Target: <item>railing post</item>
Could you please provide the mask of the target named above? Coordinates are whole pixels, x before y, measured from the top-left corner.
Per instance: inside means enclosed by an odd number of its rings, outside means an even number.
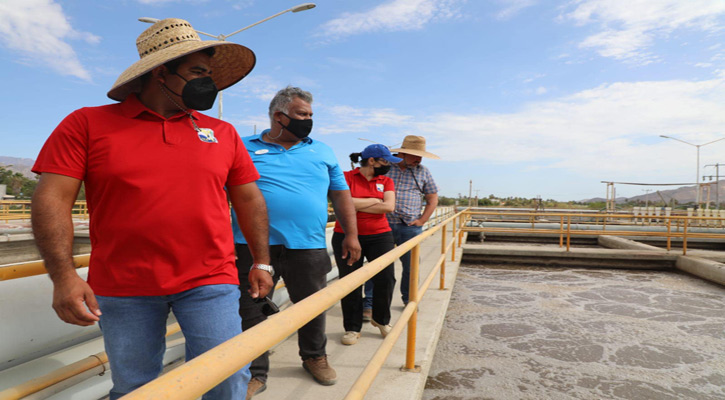
[[[420,372],[420,367],[415,365],[415,354],[417,327],[417,309],[419,300],[418,295],[419,256],[420,252],[420,244],[417,244],[411,251],[410,279],[409,288],[409,300],[414,301],[416,309],[413,312],[408,323],[407,336],[406,363],[405,364],[404,369],[408,371],[416,372]]]
[[[451,232],[452,236],[451,238],[452,242],[455,242],[456,224],[456,218],[452,218],[452,227]],[[455,261],[456,248],[455,245],[452,245],[451,262]]]
[[[442,262],[440,268],[440,282],[439,289],[444,291],[445,287],[445,269],[446,263],[445,259],[446,247],[446,225],[441,226],[441,254],[443,255]]]
[[[684,221],[683,234],[683,255],[686,255],[687,251],[687,231],[688,227],[689,217],[685,217]]]
[[[567,244],[566,248],[568,253],[570,250],[570,245],[571,233],[570,235],[571,229],[571,217],[569,214],[567,217]]]
[[[667,218],[667,250],[670,251],[671,249],[671,218]]]
[[[559,240],[560,238],[559,244],[560,248],[563,247],[564,226],[564,216],[562,215],[560,215],[560,235]]]
[[[457,247],[461,247],[461,240],[463,232],[464,220],[464,214],[461,214],[459,217],[458,239],[457,243]]]

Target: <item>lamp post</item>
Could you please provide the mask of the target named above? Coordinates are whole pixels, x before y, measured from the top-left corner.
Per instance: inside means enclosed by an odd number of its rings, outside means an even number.
[[[243,31],[281,15],[290,12],[296,13],[302,11],[308,10],[316,7],[315,3],[303,3],[282,11],[233,32],[229,34],[214,35],[197,30],[195,30],[198,34],[208,36],[220,41],[226,41],[226,39]],[[223,97],[223,93],[221,90],[218,94],[219,97],[218,102],[218,118],[222,120],[222,115],[223,107],[222,103]],[[147,17],[142,17],[137,19],[141,22],[149,23],[153,24],[161,20],[159,19]]]
[[[697,192],[696,199],[697,199],[696,208],[700,208],[700,178],[699,169],[700,151],[700,147],[702,147],[725,139],[725,137],[709,142],[702,144],[697,145],[677,138],[664,135],[660,135],[660,137],[675,140],[687,144],[691,146],[696,147],[697,151],[696,168],[697,166],[696,175],[696,188]]]

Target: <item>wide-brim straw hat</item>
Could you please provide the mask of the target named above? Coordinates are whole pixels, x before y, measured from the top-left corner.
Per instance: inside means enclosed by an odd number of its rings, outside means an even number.
[[[401,148],[393,149],[389,149],[393,153],[402,153],[407,154],[434,159],[440,159],[440,157],[432,153],[426,151],[426,141],[424,137],[412,135],[409,135],[404,138]]]
[[[140,78],[155,68],[175,59],[191,54],[203,49],[214,47],[216,51],[211,59],[212,72],[211,76],[219,90],[223,90],[241,80],[254,68],[256,61],[255,54],[247,47],[234,43],[223,41],[202,41],[189,22],[182,19],[170,18],[155,23],[138,37],[136,43],[139,55],[141,59],[129,67],[121,74],[107,94],[113,100],[122,101],[131,93],[137,93],[141,91],[142,83]]]

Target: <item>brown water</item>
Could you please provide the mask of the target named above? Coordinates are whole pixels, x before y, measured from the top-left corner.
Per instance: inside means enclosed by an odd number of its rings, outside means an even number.
[[[671,272],[651,272],[461,265],[423,398],[427,400],[498,399],[725,399],[725,288],[687,275]]]

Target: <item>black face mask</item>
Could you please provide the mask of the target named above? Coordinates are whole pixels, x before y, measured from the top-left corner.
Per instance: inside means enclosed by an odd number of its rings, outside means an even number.
[[[391,165],[384,165],[382,166],[373,168],[374,172],[374,176],[378,176],[387,174],[389,171],[391,167]]]
[[[290,132],[300,139],[307,137],[311,133],[313,123],[312,119],[296,119],[289,117],[286,113],[281,113],[291,119],[287,126],[283,125],[279,120],[278,122],[282,127]]]
[[[185,107],[196,110],[208,110],[213,106],[218,90],[212,78],[208,77],[198,78],[187,80],[182,76],[177,73],[173,73],[186,82],[181,95],[174,92],[165,85],[166,89],[170,91],[176,95],[181,97]]]

